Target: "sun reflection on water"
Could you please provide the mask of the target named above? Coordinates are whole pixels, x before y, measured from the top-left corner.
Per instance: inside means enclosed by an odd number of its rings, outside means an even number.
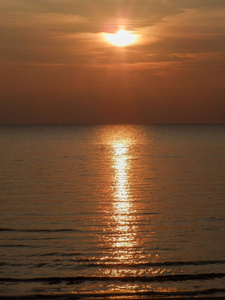
[[[112,146],[112,157],[114,173],[114,185],[115,193],[114,191],[113,213],[112,217],[113,217],[115,225],[115,234],[112,240],[112,246],[114,249],[114,255],[118,257],[122,261],[126,262],[132,258],[131,251],[135,247],[136,234],[135,221],[134,219],[132,197],[130,189],[130,174],[131,170],[130,163],[131,158],[130,151],[130,144],[123,140],[115,142]]]
[[[146,254],[143,250],[143,241],[145,238],[140,230],[142,219],[145,216],[140,215],[145,204],[141,201],[140,193],[138,189],[140,172],[138,146],[142,142],[141,137],[137,135],[136,130],[130,130],[130,127],[122,126],[108,127],[107,131],[102,132],[99,141],[99,145],[104,145],[107,164],[103,165],[108,169],[104,169],[103,172],[107,178],[108,185],[102,189],[106,195],[104,202],[104,206],[101,207],[105,222],[103,233],[100,238],[103,248],[103,254],[99,268],[98,273],[106,277],[114,277],[123,278],[145,276],[148,271],[141,267],[141,263],[146,261]],[[123,292],[134,292],[138,288],[141,292],[145,287],[137,283],[121,282],[119,281],[113,283],[108,287],[112,293]]]
[[[128,146],[123,144],[115,144],[117,145],[113,145],[114,155],[113,159],[114,163],[115,175],[115,200],[114,206],[116,215],[121,219],[119,220],[125,219],[130,210],[130,206],[129,195],[130,194],[129,187],[129,174],[128,153]]]

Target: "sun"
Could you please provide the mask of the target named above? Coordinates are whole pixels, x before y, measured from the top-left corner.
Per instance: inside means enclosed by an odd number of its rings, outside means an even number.
[[[131,44],[135,43],[136,39],[137,39],[137,35],[132,33],[131,31],[126,31],[122,29],[120,30],[114,34],[105,34],[105,37],[107,41],[116,46],[121,47],[127,46]]]

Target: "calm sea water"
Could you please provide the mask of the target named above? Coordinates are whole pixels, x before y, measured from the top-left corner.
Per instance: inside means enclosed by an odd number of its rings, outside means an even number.
[[[45,296],[62,298],[101,299],[112,297],[134,299],[155,296],[225,296],[225,126],[138,126],[0,126],[0,238],[0,297],[14,299],[15,297],[40,299]]]

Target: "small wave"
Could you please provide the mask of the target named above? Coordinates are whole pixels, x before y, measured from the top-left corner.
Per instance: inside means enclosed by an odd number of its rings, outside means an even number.
[[[0,245],[0,248],[14,248],[27,247],[31,247],[29,245],[17,244],[2,244],[4,245]]]
[[[78,259],[73,261],[80,263],[85,263],[85,266],[88,267],[114,268],[117,267],[131,268],[142,267],[162,267],[166,266],[170,267],[175,266],[197,266],[221,264],[225,264],[225,260],[205,261],[184,261],[164,262],[149,262],[143,263],[145,262],[137,263],[118,263],[114,261],[107,263],[102,262],[96,259]]]
[[[150,276],[140,276],[134,277],[136,276],[113,277],[100,277],[96,276],[90,277],[81,276],[75,277],[60,277],[38,278],[0,278],[0,283],[19,283],[39,282],[53,284],[58,284],[64,282],[68,284],[77,284],[85,282],[94,282],[92,281],[99,282],[159,282],[166,281],[164,282],[172,281],[176,281],[199,280],[209,280],[217,278],[221,278],[225,277],[225,273],[203,273],[201,274],[190,274],[168,275],[161,275],[149,277]]]
[[[69,294],[39,294],[24,296],[5,296],[4,298],[5,300],[10,299],[28,300],[33,299],[56,299],[60,300],[71,299],[109,299],[117,299],[123,297],[123,299],[137,299],[145,297],[169,297],[167,298],[176,297],[178,299],[181,297],[207,296],[212,296],[212,295],[225,293],[225,289],[203,289],[205,290],[193,291],[189,291],[167,292],[144,291],[137,292],[139,291],[133,292],[111,292],[93,293],[83,292],[85,293]],[[219,297],[216,299],[224,299],[224,297]]]
[[[36,233],[34,232],[41,233],[39,232],[44,233],[61,232],[77,232],[81,230],[75,229],[18,229],[4,228],[0,228],[0,232],[29,232]]]
[[[43,246],[39,245],[33,245],[17,244],[2,244],[4,245],[0,245],[0,248],[43,248]]]
[[[67,257],[72,258],[72,257],[84,255],[84,253],[76,252],[67,253],[53,252],[47,252],[45,253],[37,253],[27,254],[26,257],[55,257],[53,256],[58,257]]]

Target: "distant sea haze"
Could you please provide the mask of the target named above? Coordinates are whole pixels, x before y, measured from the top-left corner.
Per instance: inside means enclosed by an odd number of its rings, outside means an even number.
[[[175,125],[145,126],[140,125],[64,126],[0,126],[0,192],[1,196],[0,223],[0,299],[141,299],[175,297],[225,297],[225,125]]]

